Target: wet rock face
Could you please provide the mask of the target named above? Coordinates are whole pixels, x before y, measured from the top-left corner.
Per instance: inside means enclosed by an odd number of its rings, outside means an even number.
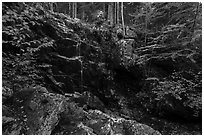
[[[18,135],[22,134],[39,135],[62,134],[76,134],[81,135],[100,134],[98,135],[133,134],[137,135],[144,134],[161,134],[157,131],[156,131],[150,127],[132,120],[127,120],[123,118],[118,117],[114,117],[100,111],[96,108],[92,108],[92,110],[85,109],[83,105],[82,107],[77,106],[81,104],[79,97],[75,96],[66,97],[61,95],[50,93],[44,88],[40,87],[23,90],[14,94],[9,100],[10,103],[7,103],[3,108],[3,134],[13,134]],[[74,102],[74,98],[78,98],[78,103]],[[96,105],[92,107],[97,107]],[[84,96],[83,94],[80,96]]]

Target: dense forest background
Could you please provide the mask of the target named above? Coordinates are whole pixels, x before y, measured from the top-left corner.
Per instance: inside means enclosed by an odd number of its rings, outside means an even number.
[[[165,2],[161,3],[155,2],[17,2],[3,2],[2,7],[2,134],[45,134],[49,135],[74,134],[82,135],[87,134],[113,135],[118,134],[133,134],[137,135],[146,134],[202,134],[202,4],[197,2]]]

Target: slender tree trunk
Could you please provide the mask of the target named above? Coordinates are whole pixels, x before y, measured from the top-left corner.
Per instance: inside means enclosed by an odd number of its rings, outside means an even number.
[[[78,3],[74,2],[72,4],[72,18],[77,18],[77,4]]]
[[[150,2],[145,4],[147,5],[145,6],[147,13],[146,11],[145,24],[145,46],[147,46],[147,35],[148,31],[147,33],[148,29],[148,22],[149,22],[152,10],[151,3]],[[149,9],[149,10],[148,11],[148,9]]]
[[[70,5],[70,17],[73,18],[73,2],[71,2]]]
[[[74,2],[74,6],[75,4],[74,9],[74,18],[77,18],[77,2]]]
[[[105,14],[105,19],[107,19],[107,14],[106,7],[106,3],[104,3],[103,6],[103,11]]]
[[[103,7],[103,11],[106,12],[106,4],[104,2]]]
[[[113,25],[113,3],[109,3],[108,8],[108,20],[109,20],[111,25]]]
[[[107,15],[108,13],[107,17],[108,16],[107,18],[110,22],[111,15],[110,17],[111,7],[109,2],[108,4],[108,11]]]
[[[120,4],[121,3],[117,2],[117,23],[115,24],[119,24],[120,22]]]
[[[66,10],[68,15],[70,16],[70,2],[68,2],[68,9]]]
[[[80,10],[79,12],[82,13],[80,18],[83,20],[85,20],[85,11],[83,7],[85,7],[86,3],[82,3],[82,7],[81,5]]]
[[[72,2],[72,18],[75,18],[75,2]]]
[[[117,2],[114,2],[114,24],[117,24]]]
[[[121,17],[123,30],[123,35],[125,35],[125,28],[124,21],[123,8],[123,2],[121,2]]]
[[[72,6],[72,18],[75,18],[75,3],[73,1]]]
[[[72,13],[71,15],[72,10],[72,6],[70,2],[68,4],[68,13],[70,16],[71,17],[72,17]]]

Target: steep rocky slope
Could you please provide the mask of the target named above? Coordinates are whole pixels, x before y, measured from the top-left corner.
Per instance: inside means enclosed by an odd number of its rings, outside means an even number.
[[[133,39],[118,39],[114,30],[108,25],[102,27],[84,23],[76,19],[72,19],[65,15],[60,13],[54,13],[38,8],[31,7],[27,5],[3,3],[2,9],[3,13],[2,20],[2,46],[3,50],[2,57],[3,71],[2,69],[3,85],[2,89],[3,107],[3,134],[160,134],[159,131],[163,134],[200,134],[201,108],[201,65],[202,61],[200,52],[180,45],[164,45],[156,44],[145,47],[135,48],[133,47],[139,47]],[[171,123],[173,118],[175,122],[180,119],[198,122],[189,126],[185,124]],[[160,128],[163,125],[172,128],[170,129]],[[191,129],[192,125],[196,128]]]

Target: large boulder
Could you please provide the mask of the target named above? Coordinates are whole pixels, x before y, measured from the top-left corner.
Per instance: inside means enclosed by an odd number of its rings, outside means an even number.
[[[138,123],[138,122],[131,120],[125,120],[124,118],[116,117],[111,116],[98,110],[89,110],[89,111],[82,114],[82,113],[70,119],[70,115],[69,112],[67,112],[63,113],[60,121],[58,127],[57,125],[58,132],[55,132],[55,134],[60,134],[58,133],[65,134],[80,134],[78,133],[87,134],[107,135],[159,135],[161,134],[157,131],[146,125]],[[85,132],[82,132],[82,127]]]
[[[63,111],[64,111],[64,97],[56,94],[49,93],[45,88],[41,87],[35,87],[37,88],[33,88],[25,89],[19,92],[17,92],[4,104],[7,104],[9,111],[4,106],[3,113],[3,120],[6,119],[10,119],[10,122],[6,124],[3,124],[3,134],[23,134],[44,135],[50,135],[52,130],[58,122],[58,114]]]

